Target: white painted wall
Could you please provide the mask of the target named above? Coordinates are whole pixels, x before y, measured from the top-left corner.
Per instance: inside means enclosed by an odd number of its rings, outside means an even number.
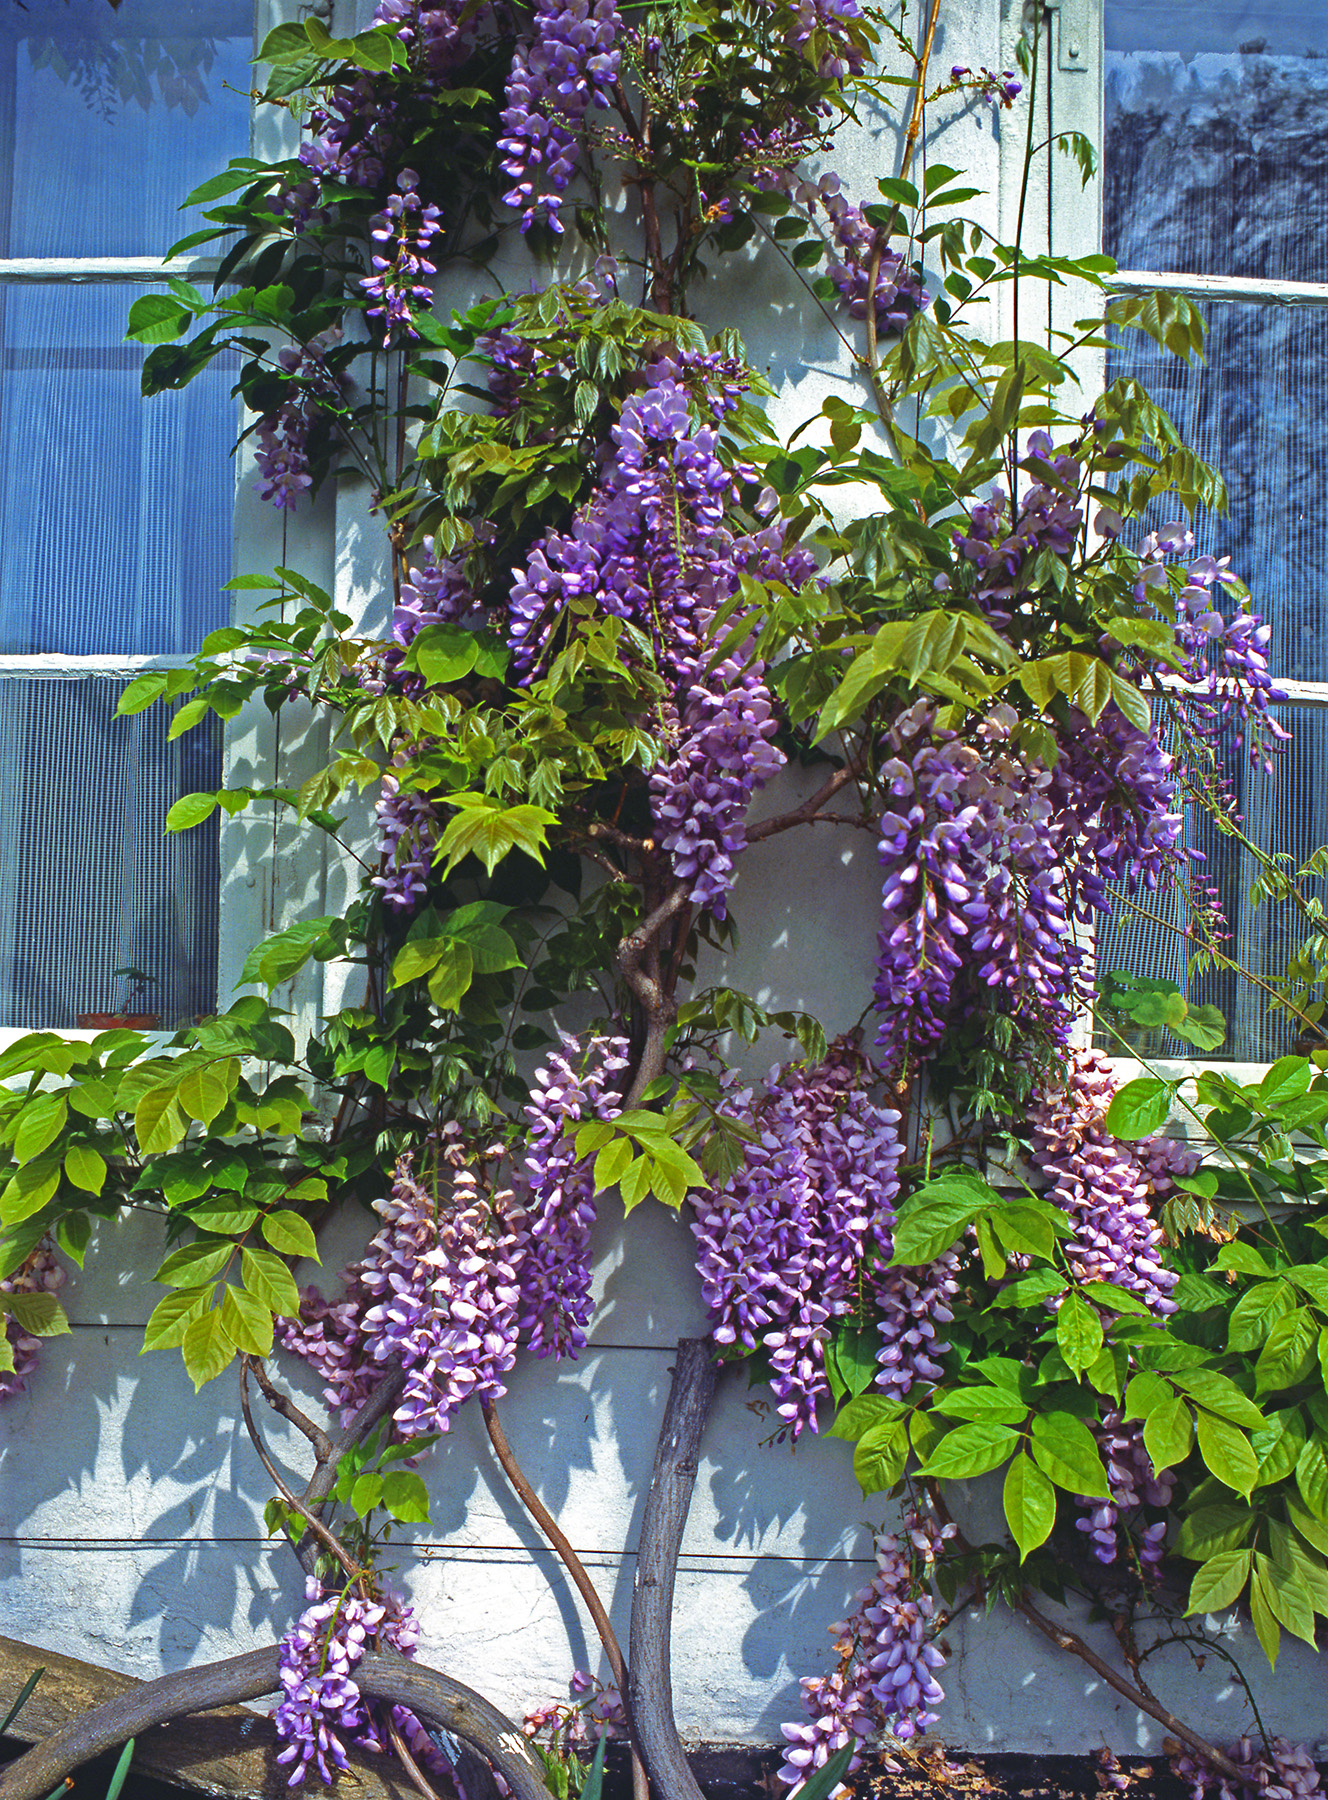
[[[144,1676],[233,1653],[279,1634],[299,1604],[302,1590],[289,1551],[264,1539],[260,1515],[271,1488],[240,1428],[230,1377],[194,1396],[176,1353],[136,1354],[155,1293],[145,1279],[160,1251],[146,1218],[101,1235],[66,1290],[74,1333],[48,1345],[29,1392],[0,1410],[0,1626],[7,1634]],[[865,1521],[887,1518],[883,1502],[862,1503],[846,1444],[805,1440],[796,1453],[760,1444],[772,1429],[764,1394],[731,1369],[722,1374],[679,1572],[673,1655],[679,1725],[690,1738],[772,1742],[797,1708],[797,1676],[827,1670],[828,1629],[872,1570]],[[597,1310],[587,1351],[576,1367],[521,1363],[502,1411],[507,1433],[526,1470],[601,1585],[625,1639],[637,1532],[677,1336],[704,1331],[687,1226],[649,1204],[624,1222],[607,1208],[597,1236]],[[473,1408],[422,1467],[436,1498],[434,1528],[400,1545],[398,1581],[415,1597],[427,1633],[420,1653],[514,1712],[563,1693],[573,1666],[604,1667],[582,1607],[503,1483]],[[792,854],[788,839],[749,852],[737,900],[743,946],[721,973],[766,1004],[811,1007],[834,1033],[855,1022],[869,994],[879,885],[869,836],[815,827]],[[1155,1748],[1161,1735],[1080,1665],[1056,1653],[1017,1618],[1000,1612],[952,1623],[943,1735],[953,1747],[1039,1752]],[[788,430],[853,381],[836,341],[777,266],[732,267],[695,303],[712,321],[736,321],[780,388],[775,417]],[[1274,1686],[1248,1628],[1233,1637],[1271,1727],[1311,1741],[1326,1735],[1318,1665],[1302,1645],[1288,1645]],[[1247,1723],[1243,1701],[1215,1662],[1200,1675],[1174,1653],[1151,1669],[1158,1694],[1215,1737],[1231,1738]],[[1013,26],[994,0],[953,0],[938,35],[933,65],[1007,66]],[[1011,202],[992,113],[977,108],[930,131],[926,152],[972,170],[996,209]],[[338,599],[369,615],[381,605],[375,535],[352,494],[342,502],[334,564]],[[876,176],[895,168],[892,132],[863,130],[836,161],[855,197],[870,198]],[[999,1530],[994,1493],[977,1483],[965,1522],[972,1537]],[[340,1244],[326,1250],[328,1272],[363,1246],[374,1220],[339,1221]],[[308,867],[285,864],[286,899],[322,910]],[[261,832],[249,827],[233,866],[264,885]],[[324,548],[285,543],[270,556],[303,554],[318,577],[334,567]],[[271,1443],[301,1469],[304,1443],[273,1426]],[[761,805],[785,806],[806,778],[785,776]],[[245,545],[239,563],[261,566]]]

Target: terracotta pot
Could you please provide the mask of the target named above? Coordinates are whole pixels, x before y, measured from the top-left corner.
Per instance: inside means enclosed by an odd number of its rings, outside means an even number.
[[[108,1029],[125,1028],[143,1031],[160,1029],[160,1018],[158,1014],[148,1013],[87,1012],[76,1015],[76,1025],[78,1029],[99,1031]]]

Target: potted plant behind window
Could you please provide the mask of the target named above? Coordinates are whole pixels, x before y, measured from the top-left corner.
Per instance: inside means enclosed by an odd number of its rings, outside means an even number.
[[[76,1024],[79,1029],[102,1030],[113,1028],[128,1028],[142,1030],[154,1030],[160,1027],[160,1014],[148,1010],[151,986],[156,985],[156,977],[131,966],[116,968],[112,973],[112,983],[122,977],[129,983],[124,1010],[93,1011],[76,1014]]]

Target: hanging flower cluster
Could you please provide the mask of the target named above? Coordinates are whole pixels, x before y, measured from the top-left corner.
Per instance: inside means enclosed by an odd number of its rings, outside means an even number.
[[[934,1674],[946,1660],[933,1640],[938,1624],[930,1582],[931,1571],[946,1542],[957,1530],[953,1524],[942,1526],[914,1511],[905,1518],[901,1533],[876,1538],[877,1575],[857,1594],[849,1617],[831,1627],[841,1664],[832,1676],[802,1678],[802,1706],[808,1722],[781,1726],[787,1745],[778,1778],[789,1786],[792,1800],[808,1777],[841,1749],[885,1730],[906,1741],[936,1721],[933,1709],[945,1696]],[[850,1773],[862,1764],[856,1753],[847,1766]]]
[[[1111,1496],[1109,1501],[1081,1497],[1079,1503],[1087,1515],[1076,1521],[1076,1529],[1088,1535],[1097,1561],[1105,1566],[1115,1563],[1124,1542],[1132,1539],[1141,1569],[1155,1572],[1163,1560],[1167,1521],[1142,1522],[1141,1507],[1165,1508],[1171,1501],[1175,1478],[1171,1469],[1156,1472],[1143,1440],[1142,1422],[1124,1420],[1118,1409],[1111,1410],[1093,1432],[1099,1443]]]
[[[577,1159],[574,1142],[577,1126],[592,1119],[613,1120],[620,1113],[618,1080],[628,1065],[626,1040],[592,1036],[582,1057],[578,1040],[562,1033],[562,1053],[548,1056],[547,1066],[537,1071],[526,1115],[528,1130],[521,1179],[526,1215],[522,1257],[518,1265],[519,1322],[538,1356],[573,1357],[586,1341],[585,1332],[591,1311],[591,1228],[595,1219],[591,1158]]]
[[[375,1205],[384,1222],[363,1260],[345,1272],[343,1299],[330,1306],[314,1287],[304,1291],[298,1320],[276,1320],[277,1343],[309,1363],[326,1383],[327,1402],[348,1422],[387,1371],[405,1370],[406,1387],[392,1417],[403,1437],[446,1432],[457,1409],[468,1399],[493,1400],[502,1396],[522,1331],[537,1354],[574,1357],[583,1346],[590,1313],[590,1231],[594,1215],[589,1159],[577,1159],[573,1143],[576,1126],[590,1119],[613,1119],[619,1111],[616,1081],[627,1065],[623,1040],[592,1036],[585,1048],[565,1034],[562,1049],[538,1072],[528,1108],[525,1155],[511,1187],[497,1186],[495,1173],[511,1154],[501,1142],[477,1151],[450,1120],[427,1155],[435,1179],[426,1185],[409,1155],[398,1160],[390,1194]]]
[[[273,1716],[277,1735],[285,1746],[277,1755],[278,1763],[293,1765],[288,1785],[293,1787],[305,1781],[311,1764],[328,1786],[347,1766],[346,1743],[385,1754],[391,1745],[379,1721],[365,1703],[352,1673],[368,1648],[387,1648],[413,1659],[420,1633],[414,1610],[388,1591],[373,1600],[350,1590],[331,1592],[313,1577],[307,1582],[307,1607],[280,1645],[279,1676],[283,1697]],[[393,1724],[425,1770],[446,1766],[414,1712],[395,1704],[388,1710]]]
[[[780,1417],[795,1438],[805,1426],[816,1429],[816,1405],[829,1394],[824,1355],[831,1322],[853,1310],[864,1253],[874,1234],[888,1229],[902,1148],[898,1133],[899,1114],[869,1097],[874,1072],[851,1041],[841,1040],[817,1068],[798,1065],[772,1071],[749,1111],[758,1140],[746,1147],[743,1164],[725,1183],[694,1202],[699,1271],[716,1343],[754,1349],[760,1342],[771,1352],[772,1380]]]
[[[1177,1310],[1171,1294],[1179,1277],[1162,1263],[1163,1236],[1151,1203],[1173,1191],[1175,1176],[1188,1177],[1199,1165],[1199,1154],[1176,1139],[1157,1137],[1132,1145],[1111,1135],[1104,1122],[1115,1088],[1110,1068],[1093,1053],[1081,1051],[1069,1056],[1064,1077],[1033,1095],[1029,1117],[1033,1162],[1047,1181],[1046,1197],[1063,1209],[1072,1221],[1075,1233],[1065,1244],[1065,1255],[1080,1282],[1107,1281],[1138,1295],[1160,1317]]]

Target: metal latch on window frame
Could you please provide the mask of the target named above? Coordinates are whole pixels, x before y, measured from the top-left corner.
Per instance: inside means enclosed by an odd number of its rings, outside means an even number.
[[[1091,40],[1092,11],[1091,0],[1041,0],[1043,13],[1057,15],[1057,65],[1060,70],[1070,72],[1085,72],[1090,65],[1089,48]]]

